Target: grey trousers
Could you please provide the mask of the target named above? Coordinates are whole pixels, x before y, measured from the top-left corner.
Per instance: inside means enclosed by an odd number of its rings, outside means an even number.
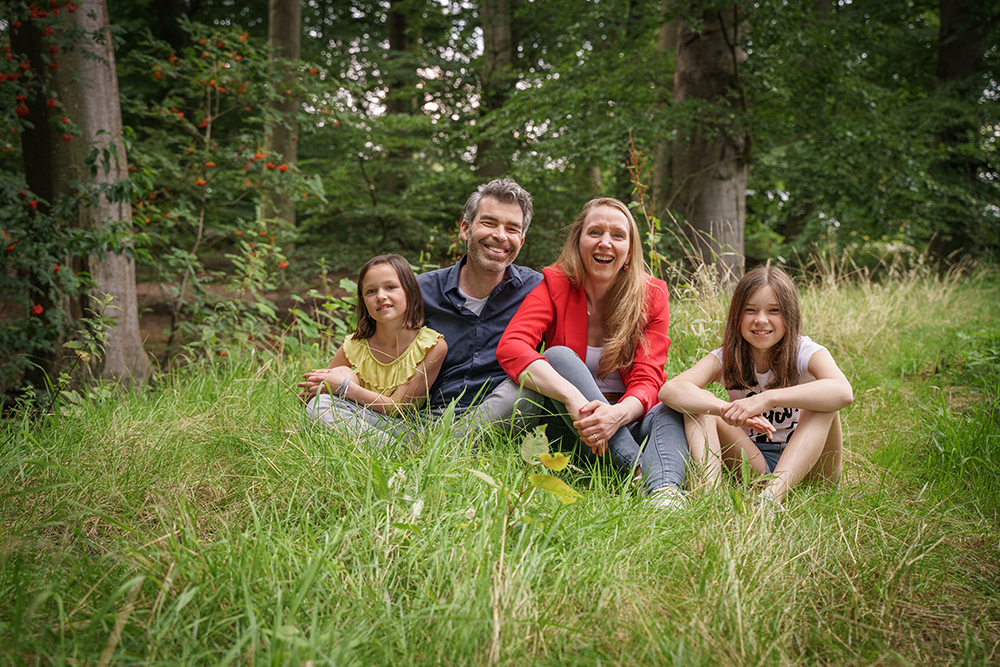
[[[314,421],[322,423],[352,441],[366,441],[377,446],[393,445],[403,442],[414,444],[422,428],[436,422],[448,414],[447,408],[420,411],[414,410],[412,416],[384,415],[352,401],[333,397],[328,394],[319,394],[309,401],[306,414]],[[544,396],[506,379],[480,402],[454,415],[453,435],[459,441],[473,444],[488,428],[496,426],[511,432],[523,432],[533,427],[544,410]]]
[[[416,411],[413,419],[395,415],[385,415],[347,399],[333,397],[326,392],[315,396],[307,404],[306,412],[311,419],[326,426],[350,441],[371,444],[380,447],[384,447],[406,442],[410,443],[414,441],[419,430],[420,423],[416,418]]]
[[[650,493],[666,486],[683,487],[686,462],[689,454],[683,419],[679,413],[658,402],[642,418],[625,427],[619,429],[609,441],[609,451],[613,466],[617,469],[627,471],[637,466],[641,468],[646,490]],[[579,356],[568,347],[556,346],[545,351],[544,356],[559,374],[579,389],[587,399],[608,402],[599,389],[595,379]],[[565,407],[547,398],[548,404],[559,411],[563,419],[572,430],[572,420]],[[584,444],[580,443],[578,449],[585,458],[595,458]]]

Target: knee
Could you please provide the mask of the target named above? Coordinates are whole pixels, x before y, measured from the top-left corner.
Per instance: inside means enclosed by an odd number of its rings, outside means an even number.
[[[555,346],[545,350],[543,355],[555,369],[568,364],[578,364],[582,362],[579,356],[571,349],[565,346]]]
[[[332,418],[333,402],[331,396],[327,394],[319,394],[310,399],[306,407],[306,413],[312,420],[322,422],[327,424],[332,423]]]

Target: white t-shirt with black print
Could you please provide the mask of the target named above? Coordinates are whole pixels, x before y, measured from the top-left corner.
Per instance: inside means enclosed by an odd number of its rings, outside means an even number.
[[[799,421],[800,409],[776,407],[762,415],[777,429],[771,436],[743,428],[753,442],[757,444],[787,444]],[[805,336],[800,336],[797,353],[797,363],[799,375],[798,385],[817,380],[808,371],[808,365],[811,358],[817,351],[827,349]],[[764,391],[766,386],[773,379],[773,371],[770,370],[764,374],[756,373],[757,385],[749,390],[727,390],[731,401],[753,396]],[[711,351],[722,364],[722,348]]]

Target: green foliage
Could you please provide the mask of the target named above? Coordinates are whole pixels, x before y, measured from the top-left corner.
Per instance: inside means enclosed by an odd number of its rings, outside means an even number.
[[[778,250],[785,258],[818,242],[836,243],[839,247],[872,242],[892,243],[924,250],[932,239],[963,239],[964,251],[977,254],[995,252],[1000,245],[1000,188],[998,150],[994,133],[999,108],[990,46],[997,43],[996,22],[984,18],[996,10],[992,3],[968,4],[963,20],[984,21],[986,62],[971,84],[975,94],[962,99],[950,88],[935,85],[939,21],[936,8],[919,3],[861,1],[832,6],[812,3],[762,3],[747,15],[751,25],[746,77],[757,152],[747,195],[748,226],[764,227],[785,237],[790,247]],[[936,134],[959,118],[972,130],[956,144],[937,143]],[[956,171],[941,168],[957,154],[963,154],[971,166],[972,178],[956,178]],[[756,252],[774,251],[770,242]]]
[[[301,140],[314,135],[315,120],[327,114],[316,67],[269,57],[267,49],[238,27],[211,27],[182,21],[189,46],[176,51],[167,43],[148,39],[123,58],[121,66],[125,118],[135,126],[135,137],[128,147],[138,185],[133,205],[139,250],[168,297],[174,322],[172,334],[189,343],[189,351],[218,353],[234,339],[265,335],[276,323],[276,311],[263,294],[275,290],[288,263],[282,248],[297,239],[297,232],[278,219],[263,219],[260,212],[263,194],[327,203],[320,180],[285,162],[281,155],[268,155],[261,149],[268,124],[300,123]],[[271,105],[288,97],[317,100],[310,114],[282,115]],[[301,74],[289,82],[276,85],[289,69]],[[225,295],[210,288],[223,285]]]
[[[965,410],[957,411],[950,407],[941,407],[926,416],[931,432],[920,476],[927,481],[936,496],[952,499],[959,503],[968,503],[970,511],[983,516],[994,517],[1000,516],[1000,411],[1000,389],[995,380],[987,388],[982,401]],[[994,363],[993,374],[1000,372],[1000,368]]]

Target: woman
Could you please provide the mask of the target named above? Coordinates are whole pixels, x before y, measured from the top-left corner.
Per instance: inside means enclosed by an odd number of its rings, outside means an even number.
[[[592,453],[601,456],[609,450],[616,469],[640,469],[654,503],[673,508],[683,504],[681,493],[687,449],[682,417],[659,402],[657,394],[665,379],[664,370],[670,340],[667,334],[669,314],[666,284],[650,275],[643,259],[638,227],[627,207],[617,199],[601,198],[589,201],[574,222],[558,261],[543,271],[544,280],[526,298],[502,336],[496,356],[509,376],[523,386],[534,389],[555,402]],[[543,341],[545,353],[536,352]]]

